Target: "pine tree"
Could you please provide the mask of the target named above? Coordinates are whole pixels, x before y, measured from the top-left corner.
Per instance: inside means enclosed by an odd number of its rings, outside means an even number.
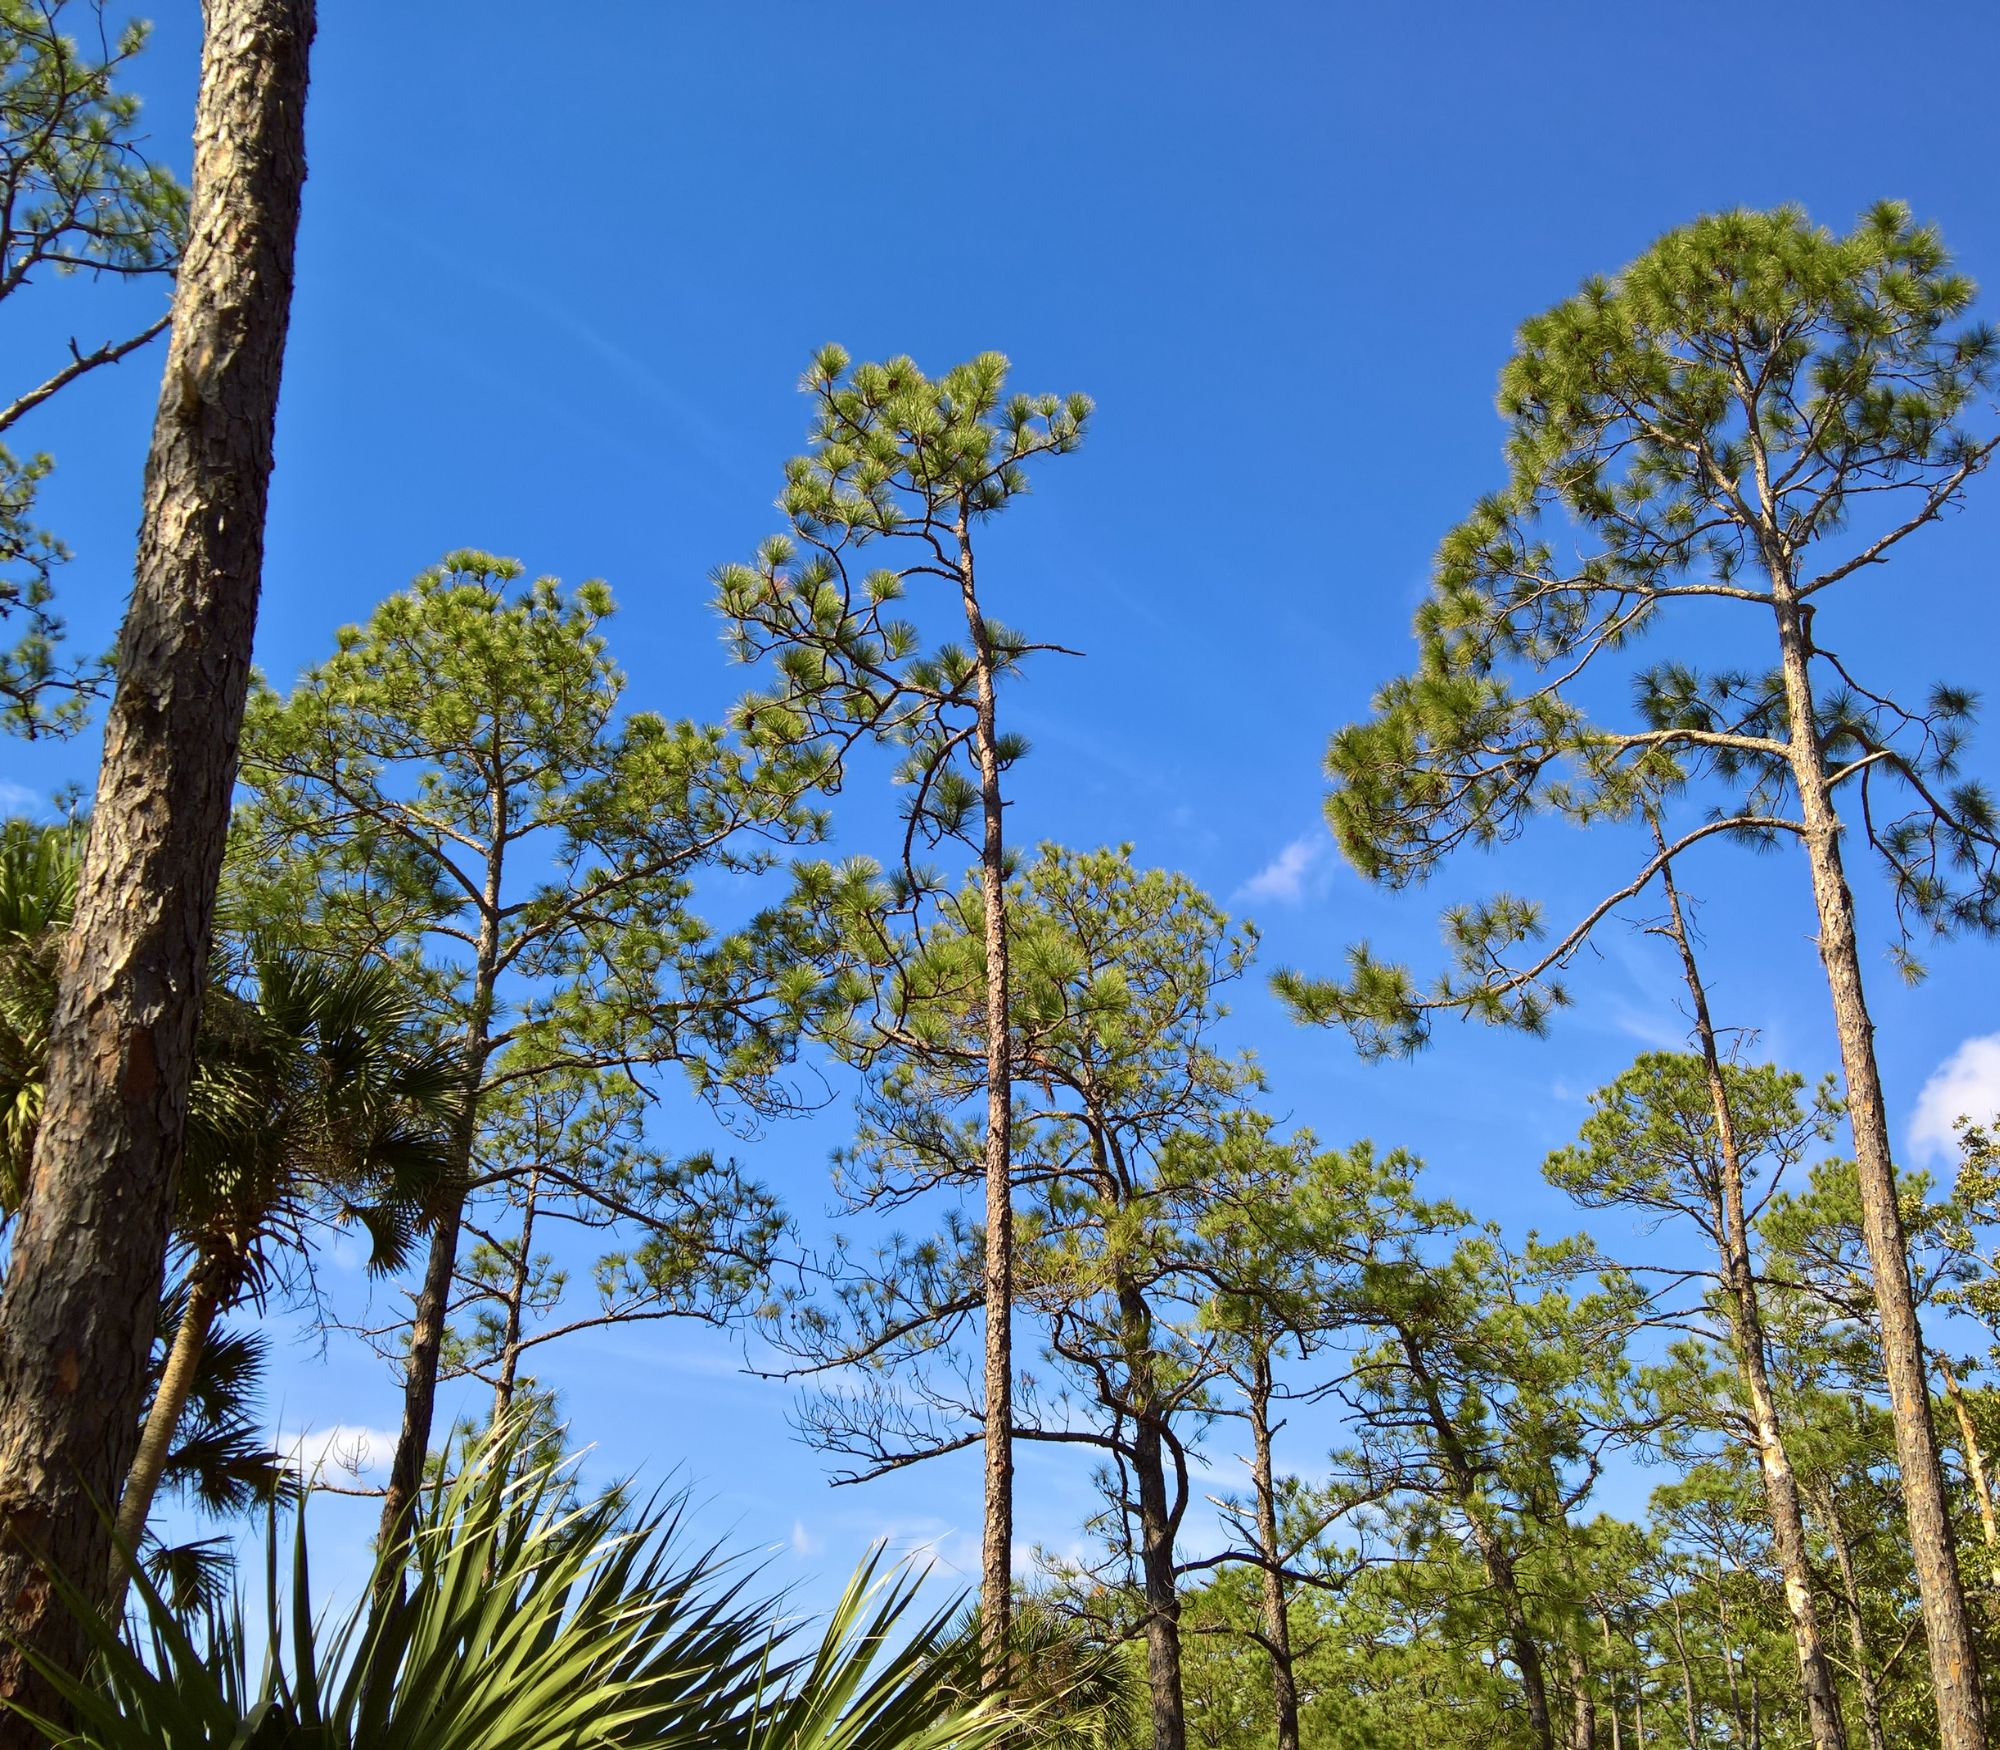
[[[773,683],[741,706],[743,732],[757,747],[812,748],[839,774],[856,746],[872,741],[899,748],[905,821],[896,909],[915,913],[937,896],[937,878],[918,866],[918,853],[951,839],[975,848],[979,859],[985,935],[984,1493],[981,1630],[987,1638],[987,1684],[1002,1687],[1009,1627],[1013,1514],[1011,1109],[1005,775],[1027,744],[1000,727],[998,688],[1037,649],[990,614],[991,588],[979,578],[976,538],[984,524],[1029,489],[1029,463],[1076,448],[1091,410],[1087,397],[1006,395],[1007,360],[989,352],[931,380],[908,357],[854,367],[843,349],[824,348],[801,383],[814,402],[810,451],[789,463],[779,503],[789,530],[764,542],[752,564],[724,566],[717,574],[717,603],[740,661],[772,661]],[[933,639],[905,614],[912,596],[947,598],[964,637]]]
[[[442,1346],[469,1200],[488,1187],[475,1162],[482,1128],[512,1096],[604,1070],[639,1074],[683,1064],[701,1091],[780,1101],[783,1046],[762,1028],[752,993],[710,981],[707,931],[690,906],[692,879],[705,868],[761,869],[777,847],[818,831],[818,818],[802,801],[820,771],[813,763],[753,763],[717,729],[620,710],[625,678],[610,659],[602,626],[613,605],[601,582],[567,591],[548,577],[523,585],[517,563],[466,550],[386,600],[286,697],[259,696],[246,726],[240,904],[304,945],[344,957],[381,956],[402,968],[458,1054],[461,1103],[451,1174],[428,1216],[428,1256],[407,1347],[404,1408],[381,1524],[386,1541],[404,1534],[429,1451]]]
[[[1558,974],[1600,921],[1707,841],[1797,845],[1809,875],[1841,1059],[1945,1750],[1983,1745],[1985,1710],[1961,1585],[1900,1216],[1845,860],[1863,846],[1886,872],[1904,931],[2000,931],[2000,815],[1984,788],[1957,775],[1974,695],[1942,684],[1916,705],[1899,702],[1858,651],[1833,644],[1828,610],[1925,528],[1956,509],[2000,441],[1967,425],[2000,368],[1994,335],[1964,320],[1974,295],[1933,232],[1886,204],[1838,239],[1791,211],[1723,213],[1669,234],[1623,272],[1527,323],[1500,385],[1511,479],[1444,540],[1418,624],[1419,667],[1378,692],[1374,715],[1333,738],[1329,817],[1344,852],[1363,874],[1394,887],[1422,879],[1459,846],[1505,843],[1540,813],[1603,825],[1684,803],[1688,815],[1552,947],[1523,950],[1543,930],[1536,906],[1506,895],[1448,917],[1456,968],[1429,991],[1359,948],[1345,981],[1281,976],[1280,987],[1305,1019],[1347,1022],[1372,1049],[1414,1049],[1439,1008],[1539,1028],[1563,993]],[[1702,671],[1686,661],[1628,662],[1639,635],[1670,623],[1711,649],[1740,631],[1762,637],[1770,666]],[[1633,698],[1631,721],[1599,723],[1586,698]]]
[[[111,1545],[102,1512],[129,1466],[173,1212],[201,989],[223,856],[261,575],[266,504],[304,170],[303,120],[313,0],[209,0],[196,113],[194,191],[162,392],[149,453],[135,583],[119,643],[117,675],[75,915],[64,956],[27,1215],[17,1226],[0,1318],[0,1698],[55,1703],[27,1658],[79,1669],[86,1644],[77,1618],[55,1600],[43,1563],[87,1589],[104,1585]],[[0,1717],[0,1746],[27,1746],[39,1736],[13,1712]]]
[[[1773,1178],[1798,1162],[1807,1146],[1830,1136],[1834,1109],[1824,1096],[1809,1110],[1799,1104],[1800,1079],[1767,1066],[1747,1067],[1719,1060],[1699,979],[1691,975],[1704,1048],[1702,1056],[1649,1052],[1614,1083],[1591,1096],[1592,1112],[1576,1142],[1544,1163],[1548,1177],[1588,1207],[1634,1207],[1655,1220],[1678,1217],[1694,1224],[1717,1261],[1711,1279],[1725,1313],[1727,1334],[1716,1343],[1732,1357],[1743,1400],[1740,1439],[1755,1455],[1794,1638],[1815,1750],[1844,1750],[1847,1739],[1833,1666],[1823,1636],[1800,1490],[1771,1375],[1747,1190],[1761,1171]],[[1676,894],[1671,929],[1690,956]]]
[[[169,173],[146,158],[137,98],[118,86],[149,36],[145,23],[129,19],[113,34],[107,30],[103,0],[0,0],[0,241],[0,304],[31,294],[36,285],[78,275],[117,281],[172,280],[185,242],[188,198]],[[11,649],[0,650],[0,728],[29,736],[78,728],[86,701],[103,680],[103,664],[57,665],[64,627],[53,606],[53,571],[69,554],[61,541],[33,521],[38,490],[54,464],[45,453],[18,458],[0,442],[0,622],[17,621],[21,629]],[[46,361],[0,410],[0,437],[74,382],[145,347],[169,326],[168,311],[87,351],[71,342],[67,359]],[[100,45],[95,54],[78,43],[78,26]]]

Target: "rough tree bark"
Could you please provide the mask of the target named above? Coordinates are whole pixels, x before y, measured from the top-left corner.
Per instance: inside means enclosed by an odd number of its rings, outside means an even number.
[[[1790,763],[1819,922],[1819,948],[1832,1001],[1854,1149],[1863,1229],[1880,1323],[1895,1442],[1929,1653],[1942,1750],[1982,1750],[1986,1742],[1984,1702],[1956,1551],[1939,1443],[1932,1418],[1925,1353],[1908,1263],[1906,1236],[1898,1205],[1887,1117],[1865,997],[1852,902],[1841,854],[1842,824],[1833,804],[1811,685],[1810,611],[1799,598],[1790,560],[1775,529],[1761,529],[1771,582],[1787,711]]]
[[[985,1069],[987,1108],[984,1148],[984,1483],[981,1585],[982,1688],[991,1694],[1006,1688],[1010,1639],[1014,1469],[1012,1396],[1013,1216],[1011,1201],[1011,1053],[1006,876],[994,654],[977,594],[968,505],[960,502],[955,529],[961,600],[974,660],[977,694],[974,737],[982,813],[980,868],[985,958]]]
[[[1669,910],[1666,931],[1677,947],[1690,1000],[1715,1123],[1720,1176],[1717,1192],[1723,1283],[1738,1373],[1750,1408],[1752,1434],[1777,1557],[1814,1750],[1846,1750],[1847,1738],[1834,1670],[1826,1648],[1812,1584],[1808,1544],[1799,1488],[1783,1435],[1769,1372],[1768,1347],[1749,1244],[1742,1163],[1730,1099],[1706,992],[1687,927],[1679,890],[1669,862],[1661,868]],[[1653,829],[1664,851],[1664,841],[1656,820]]]
[[[0,1696],[53,1707],[22,1651],[76,1667],[86,1652],[80,1630],[51,1594],[44,1562],[100,1595],[109,1572],[110,1533],[100,1508],[113,1499],[133,1454],[183,1138],[196,1021],[234,777],[260,583],[266,503],[305,161],[303,131],[313,0],[209,0],[196,118],[193,200],[165,376],[149,454],[134,589],[121,635],[96,802],[53,1023],[32,1203],[16,1232],[0,1321],[0,1658]],[[24,1720],[0,1716],[0,1747],[39,1742]]]

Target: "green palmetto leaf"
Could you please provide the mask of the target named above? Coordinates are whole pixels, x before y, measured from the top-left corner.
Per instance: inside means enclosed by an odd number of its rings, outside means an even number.
[[[714,1549],[682,1554],[679,1502],[628,1513],[620,1494],[573,1506],[563,1462],[524,1459],[525,1423],[505,1425],[428,1495],[399,1601],[380,1568],[364,1600],[339,1617],[312,1617],[304,1527],[295,1532],[289,1612],[271,1589],[262,1663],[255,1668],[242,1605],[206,1613],[198,1634],[144,1572],[134,1577],[144,1626],[126,1635],[59,1577],[57,1596],[86,1626],[95,1661],[84,1677],[43,1667],[73,1720],[69,1726],[16,1709],[53,1743],[83,1750],[688,1750],[985,1750],[1021,1721],[955,1692],[960,1665],[943,1646],[944,1613],[911,1624],[918,1584],[908,1573],[882,1580],[873,1557],[851,1581],[816,1642],[802,1653],[778,1603],[749,1600]]]

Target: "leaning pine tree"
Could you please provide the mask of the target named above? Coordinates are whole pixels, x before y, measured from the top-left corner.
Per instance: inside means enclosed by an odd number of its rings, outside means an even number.
[[[1944,1750],[1984,1745],[1984,1711],[1930,1404],[1844,854],[1860,846],[1889,876],[1905,945],[1912,929],[2000,931],[2000,819],[1986,790],[1957,775],[1973,697],[1946,685],[1911,703],[1828,638],[1825,609],[1870,582],[1908,539],[1956,508],[2000,441],[1967,425],[2000,368],[1994,336],[1963,321],[1974,294],[1935,236],[1898,205],[1881,205],[1839,238],[1790,211],[1714,215],[1666,236],[1630,267],[1527,323],[1501,381],[1512,479],[1445,539],[1417,626],[1419,666],[1380,690],[1372,717],[1333,738],[1329,819],[1347,856],[1364,875],[1393,887],[1421,881],[1460,845],[1505,842],[1540,812],[1592,824],[1685,807],[1679,826],[1635,849],[1633,872],[1552,945],[1532,904],[1506,895],[1449,915],[1456,969],[1428,990],[1359,947],[1344,981],[1280,975],[1280,988],[1304,1019],[1346,1022],[1369,1049],[1415,1049],[1439,1009],[1538,1028],[1564,993],[1558,975],[1600,922],[1701,843],[1796,844],[1809,872],[1844,1074],[1911,1543],[1915,1554]],[[1761,626],[1769,666],[1699,670],[1680,660],[1630,664],[1636,638],[1667,619],[1682,623],[1680,649],[1735,647]],[[1590,700],[1633,699],[1625,721],[1601,724],[1585,711]]]
[[[1000,1682],[1008,1636],[1012,1538],[1010,1050],[1004,776],[1026,744],[999,729],[997,690],[1034,646],[989,616],[975,558],[979,527],[1029,489],[1027,463],[1076,448],[1091,410],[1087,397],[1005,395],[1007,360],[990,352],[930,380],[907,357],[851,368],[847,353],[829,346],[816,357],[801,384],[814,401],[810,452],[791,461],[779,503],[789,529],[765,542],[751,564],[726,566],[717,575],[717,602],[740,660],[773,659],[773,682],[740,708],[745,738],[764,751],[811,745],[844,773],[848,752],[869,739],[899,747],[906,799],[898,904],[915,914],[950,896],[916,856],[950,838],[977,849],[985,949],[985,1469],[981,1623],[988,1685]],[[965,639],[934,641],[905,615],[910,595],[946,598]]]
[[[0,1700],[55,1708],[45,1669],[80,1664],[86,1638],[51,1586],[51,1570],[91,1589],[107,1583],[112,1543],[103,1509],[131,1463],[170,1228],[193,1069],[197,1008],[209,950],[262,571],[265,514],[305,163],[303,125],[314,0],[209,0],[195,126],[194,190],[165,373],[148,459],[134,587],[122,629],[96,798],[48,1042],[45,1097],[24,1215],[13,1233],[0,1325]],[[40,1738],[17,1713],[0,1713],[0,1746],[29,1745]]]

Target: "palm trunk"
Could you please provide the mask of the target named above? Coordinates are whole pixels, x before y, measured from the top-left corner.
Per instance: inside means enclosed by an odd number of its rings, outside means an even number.
[[[165,376],[148,459],[134,589],[122,630],[89,841],[52,1024],[31,1202],[14,1235],[0,1325],[0,1697],[59,1715],[60,1705],[28,1655],[77,1671],[88,1654],[82,1628],[49,1587],[44,1561],[98,1597],[110,1570],[110,1529],[98,1509],[121,1485],[133,1457],[184,1132],[199,994],[207,962],[256,619],[273,436],[305,165],[303,125],[314,0],[208,0],[195,133],[193,196]],[[0,1709],[0,1747],[41,1742],[20,1715]]]
[[[203,1262],[189,1274],[187,1301],[142,1430],[138,1448],[118,1503],[115,1544],[112,1556],[108,1613],[114,1620],[120,1615],[131,1574],[125,1551],[137,1552],[207,1340],[220,1309],[215,1270]]]
[[[1790,757],[1819,922],[1819,940],[1841,1053],[1864,1234],[1880,1323],[1898,1464],[1926,1634],[1942,1750],[1982,1750],[1986,1743],[1984,1702],[1956,1552],[1940,1449],[1932,1417],[1923,1343],[1900,1214],[1886,1113],[1860,965],[1851,894],[1845,879],[1840,844],[1842,825],[1830,796],[1811,686],[1809,628],[1785,563],[1770,566],[1788,718]]]
[[[1261,1561],[1262,1640],[1270,1665],[1277,1750],[1300,1750],[1298,1699],[1293,1650],[1291,1645],[1282,1550],[1280,1546],[1272,1449],[1271,1400],[1274,1387],[1268,1347],[1260,1343],[1253,1349],[1251,1386],[1248,1395],[1253,1442],[1252,1478],[1255,1496],[1258,1550]]]
[[[1667,932],[1677,945],[1690,998],[1715,1122],[1720,1168],[1722,1266],[1737,1369],[1751,1410],[1753,1438],[1801,1681],[1814,1750],[1846,1750],[1847,1740],[1834,1670],[1826,1649],[1811,1581],[1808,1544],[1798,1485],[1783,1436],[1769,1374],[1767,1345],[1748,1234],[1742,1163],[1732,1109],[1705,990],[1686,923],[1670,863],[1662,871],[1669,912]],[[1665,849],[1657,819],[1653,833]]]
[[[982,1688],[990,1694],[1006,1688],[1011,1624],[1013,1500],[1012,1334],[1011,1061],[1006,876],[994,658],[976,591],[967,506],[960,505],[956,528],[962,603],[974,656],[978,692],[975,737],[983,826],[980,863],[985,963],[985,1071],[987,1106],[984,1151],[984,1482],[981,1585]]]

